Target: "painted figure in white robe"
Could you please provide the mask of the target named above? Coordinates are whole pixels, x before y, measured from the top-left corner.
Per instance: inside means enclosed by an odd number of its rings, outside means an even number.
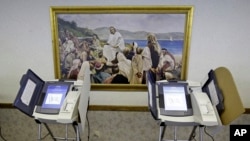
[[[130,82],[130,77],[131,73],[130,75],[131,65],[131,61],[125,57],[123,53],[122,52],[118,52],[117,55],[118,66],[119,70],[119,74],[121,74],[128,79],[128,82]]]
[[[143,50],[142,52],[142,56],[143,62],[142,61],[143,65],[143,71],[142,84],[146,84],[146,78],[147,80],[146,76],[146,72],[150,69],[152,65],[151,54],[149,49],[150,48],[146,46]]]
[[[141,53],[142,53],[143,49],[138,47],[136,49],[136,53],[133,57],[131,63],[131,73],[130,71],[131,76],[130,80],[130,84],[142,84],[143,67],[143,61]]]
[[[165,78],[165,79],[170,80],[170,79],[174,79],[175,77],[173,73],[173,72],[175,68],[175,59],[173,55],[169,52],[168,51],[167,49],[162,49],[162,51],[159,64],[158,67],[159,69],[160,67],[161,71],[163,74]]]
[[[157,80],[159,79],[159,71],[160,73],[158,66],[160,58],[161,51],[161,47],[160,44],[159,44],[155,34],[151,33],[150,32],[147,36],[147,47],[145,47],[142,53],[143,59],[143,66],[145,63],[144,69],[143,80],[142,82],[143,84],[146,83],[146,78],[147,80],[145,73],[146,75],[146,71],[152,71],[154,75],[154,79]]]
[[[72,40],[68,38],[66,38],[66,40],[62,45],[62,46],[64,49],[64,54],[66,57],[66,54],[71,53],[69,52],[73,52],[71,51],[75,49],[74,44]]]
[[[112,26],[108,29],[110,29],[110,33],[107,43],[107,45],[104,45],[103,50],[103,54],[107,59],[109,61],[113,61],[111,60],[115,59],[116,52],[122,52],[124,50],[125,46],[124,40],[121,34],[117,31],[116,31],[115,27]]]

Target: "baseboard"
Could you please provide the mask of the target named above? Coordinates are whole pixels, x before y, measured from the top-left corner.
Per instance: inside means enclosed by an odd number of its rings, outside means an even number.
[[[136,111],[145,112],[149,111],[148,107],[146,106],[115,106],[99,105],[90,105],[89,108],[89,110],[96,111]]]
[[[101,105],[90,105],[89,108],[89,110],[94,111],[133,111],[137,112],[135,111],[145,112],[149,111],[147,106],[117,106]],[[12,103],[0,103],[0,110],[1,108],[5,108],[14,109],[15,108]],[[250,108],[245,108],[245,113],[243,114],[250,114]]]
[[[12,105],[14,104],[8,103],[0,103],[0,109],[3,108],[11,108],[9,109],[14,108],[16,108]]]
[[[243,114],[250,114],[250,108],[245,108],[245,113]]]

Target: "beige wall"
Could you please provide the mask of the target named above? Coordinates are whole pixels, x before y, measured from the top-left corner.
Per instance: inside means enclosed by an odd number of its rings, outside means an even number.
[[[63,6],[109,5],[193,5],[195,9],[194,14],[188,72],[188,80],[201,81],[209,70],[220,66],[224,66],[230,69],[234,77],[242,100],[245,108],[250,108],[249,86],[250,76],[248,72],[250,71],[250,66],[248,61],[250,57],[249,44],[250,46],[250,19],[249,15],[250,11],[250,1],[246,0],[242,0],[239,2],[235,0],[230,0],[226,2],[221,1],[209,0],[200,1],[196,0],[188,2],[185,0],[174,1],[170,0],[157,0],[153,1],[147,0],[139,0],[135,1],[131,0],[124,1],[112,0],[106,0],[105,3],[101,0],[94,0],[90,1],[84,0],[80,0],[70,1],[66,0],[56,1],[44,0],[35,2],[31,0],[22,1],[16,0],[9,1],[5,0],[0,2],[0,40],[1,44],[0,49],[0,91],[0,103],[12,103],[16,96],[19,86],[19,81],[22,75],[29,68],[35,71],[39,76],[45,80],[49,80],[54,79],[54,70],[50,23],[49,12],[49,7],[58,5]],[[147,92],[139,92],[133,93],[129,92],[97,92],[95,91],[91,93],[91,105],[132,105],[147,106]]]

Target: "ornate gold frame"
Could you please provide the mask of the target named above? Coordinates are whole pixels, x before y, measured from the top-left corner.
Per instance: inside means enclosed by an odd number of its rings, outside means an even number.
[[[185,81],[187,77],[187,73],[189,54],[190,42],[192,25],[193,13],[193,6],[51,6],[50,9],[50,15],[52,34],[52,39],[54,63],[54,68],[55,78],[60,79],[61,75],[60,61],[59,54],[58,28],[57,15],[60,14],[131,14],[132,17],[134,13],[135,14],[184,14],[185,16],[184,38],[182,54],[182,58],[181,79]],[[130,90],[133,91],[147,91],[146,85],[134,85],[124,84],[120,85],[112,84],[106,85],[108,84],[92,84],[91,87],[92,90],[97,90],[126,91]]]

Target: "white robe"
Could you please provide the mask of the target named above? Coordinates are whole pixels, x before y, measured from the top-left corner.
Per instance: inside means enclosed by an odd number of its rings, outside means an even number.
[[[147,47],[146,46],[143,50],[142,54],[143,62],[143,71],[147,71],[151,68],[152,64],[151,54],[149,48]]]
[[[106,57],[108,61],[112,61],[115,57],[116,52],[120,52],[124,50],[125,49],[125,45],[124,40],[120,33],[119,32],[115,32],[115,34],[110,34],[108,41],[107,40],[108,45],[104,45],[103,51],[103,55]]]
[[[128,80],[129,82],[130,80],[131,73],[130,75],[131,67],[131,61],[126,58],[123,53],[118,53],[117,56],[119,70],[119,74],[121,74],[127,78]]]

